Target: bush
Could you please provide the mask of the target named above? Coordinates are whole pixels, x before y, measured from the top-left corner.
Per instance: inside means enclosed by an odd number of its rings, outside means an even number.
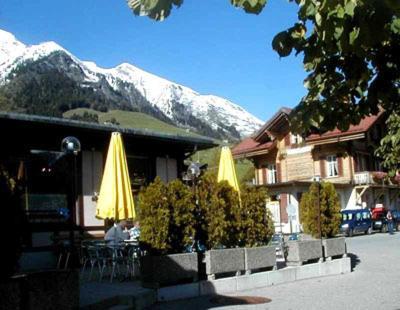
[[[197,180],[196,187],[192,189],[178,180],[173,181],[166,185],[157,177],[153,183],[141,191],[139,196],[141,211],[140,215],[141,221],[141,240],[152,254],[180,253],[187,246],[193,244],[193,238],[208,249],[225,247],[230,248],[240,246],[256,246],[266,244],[273,232],[273,223],[265,204],[267,195],[265,190],[249,187],[245,187],[242,193],[242,206],[240,205],[238,193],[226,182],[217,182],[217,178],[214,173],[207,172]]]
[[[260,246],[268,243],[274,231],[272,216],[266,207],[267,193],[266,189],[246,186],[243,186],[241,193],[241,198],[242,202],[241,209],[241,225],[240,229],[241,231],[240,237],[241,241],[241,245],[248,247]]]
[[[173,252],[177,253],[181,252],[184,247],[192,243],[195,236],[196,228],[195,230],[196,225],[195,206],[191,189],[189,188],[179,180],[174,180],[167,185],[167,193],[168,205],[170,212],[169,239],[169,243]]]
[[[168,243],[169,233],[170,212],[167,199],[167,188],[158,176],[153,183],[140,192],[139,196],[141,227],[141,232],[140,241],[143,242],[144,247],[152,253],[157,254],[167,253],[170,249],[170,244]]]
[[[191,243],[195,235],[195,206],[193,202],[193,195],[190,189],[179,180],[173,181],[165,185],[158,176],[154,182],[145,189],[141,191],[139,198],[141,209],[140,217],[141,219],[141,240],[147,250],[154,254],[178,253],[182,251],[185,246]]]
[[[200,222],[198,226],[199,231],[197,235],[198,240],[208,248],[231,247],[238,245],[239,239],[240,219],[238,195],[230,185],[226,182],[222,182],[218,183],[215,175],[211,173],[207,172],[199,179],[196,189],[196,196],[198,216]]]
[[[314,237],[319,237],[319,227],[318,223],[319,219],[318,208],[318,199],[319,199],[321,215],[321,233],[322,237],[327,238],[335,236],[339,232],[339,228],[341,219],[340,212],[341,208],[339,198],[333,185],[327,181],[320,184],[320,190],[318,195],[318,189],[319,187],[317,183],[313,183],[310,187],[308,192],[303,194],[300,204],[300,209],[301,221],[303,225],[304,232],[311,234]]]

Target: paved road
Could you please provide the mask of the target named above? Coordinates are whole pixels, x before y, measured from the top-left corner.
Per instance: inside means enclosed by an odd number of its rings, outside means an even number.
[[[400,232],[393,235],[379,233],[366,236],[356,236],[352,238],[347,238],[347,247],[353,262],[353,272],[349,274],[299,281],[288,284],[283,284],[256,290],[246,291],[231,296],[259,296],[271,299],[270,303],[255,305],[247,305],[225,306],[217,305],[211,301],[209,296],[187,300],[156,305],[151,309],[284,309],[321,309],[326,310],[335,309],[364,309],[400,310]]]

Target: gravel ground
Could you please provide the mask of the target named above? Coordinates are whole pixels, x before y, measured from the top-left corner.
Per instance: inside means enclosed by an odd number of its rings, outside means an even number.
[[[347,247],[349,255],[352,259],[353,272],[349,274],[305,280],[248,291],[244,291],[230,296],[230,298],[215,301],[208,297],[203,297],[154,305],[151,309],[245,309],[322,309],[326,310],[333,309],[350,309],[355,310],[364,309],[400,309],[400,232],[393,235],[379,233],[371,235],[356,236],[352,238],[347,238]],[[239,296],[256,296],[269,298],[272,302],[256,305],[246,305],[240,304]],[[227,304],[231,306],[222,306]]]

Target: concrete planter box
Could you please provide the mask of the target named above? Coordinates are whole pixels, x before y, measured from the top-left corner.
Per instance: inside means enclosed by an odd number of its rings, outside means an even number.
[[[207,251],[205,255],[206,269],[206,274],[209,279],[215,279],[215,274],[235,272],[240,275],[240,271],[245,270],[245,248],[234,248],[232,249],[227,249],[211,250]]]
[[[79,308],[79,270],[49,270],[22,274],[11,278],[7,281],[0,283],[0,294],[2,301],[1,309],[25,309],[29,310],[40,309],[51,309],[66,310]]]
[[[287,242],[288,252],[287,258],[286,260],[288,265],[301,265],[305,262],[312,260],[318,260],[322,261],[322,254],[323,256],[321,242],[320,240],[307,240],[305,241],[291,241]]]
[[[245,248],[245,266],[246,274],[250,274],[252,270],[269,268],[276,269],[276,251],[275,246],[262,246],[264,247]]]
[[[141,272],[142,286],[146,287],[155,288],[182,283],[197,281],[198,277],[198,257],[197,253],[186,253],[182,254],[175,254],[159,256],[145,256],[141,258]]]
[[[345,238],[342,237],[338,238],[324,239],[323,242],[324,257],[330,259],[335,256],[341,256],[346,255],[346,247]]]

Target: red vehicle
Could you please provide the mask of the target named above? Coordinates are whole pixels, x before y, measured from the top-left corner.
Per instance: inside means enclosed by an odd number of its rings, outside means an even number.
[[[388,231],[387,219],[386,218],[387,211],[385,207],[380,204],[375,207],[376,208],[371,208],[371,212],[372,226],[373,230],[379,230],[379,231],[384,233]]]

